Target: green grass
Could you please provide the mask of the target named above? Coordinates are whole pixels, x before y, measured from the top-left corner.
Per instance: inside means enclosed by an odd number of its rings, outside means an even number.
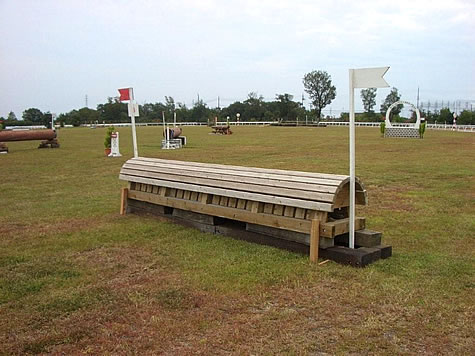
[[[9,142],[10,154],[0,156],[0,354],[51,353],[93,353],[247,354],[374,353],[381,354],[412,353],[473,354],[474,259],[475,215],[475,136],[470,133],[427,131],[424,139],[382,139],[377,128],[357,128],[356,169],[369,194],[369,205],[359,209],[358,215],[366,216],[368,228],[383,232],[383,242],[393,246],[393,256],[361,270],[330,263],[318,267],[309,263],[307,257],[277,249],[204,233],[147,217],[119,216],[120,188],[127,184],[118,179],[119,168],[132,154],[130,129],[120,128],[122,158],[104,158],[103,147],[105,129],[80,129],[59,130],[61,148],[37,150],[37,142]],[[189,144],[182,150],[160,150],[161,131],[159,127],[141,127],[137,129],[140,156],[342,174],[348,173],[348,129],[339,127],[316,128],[236,127],[232,136],[213,136],[206,127],[184,127]]]

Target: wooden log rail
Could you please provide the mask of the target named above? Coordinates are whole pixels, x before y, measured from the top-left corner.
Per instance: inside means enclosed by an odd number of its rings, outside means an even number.
[[[314,244],[316,233],[322,247],[322,239],[331,239],[349,231],[348,211],[349,189],[349,176],[339,175],[222,165],[147,158],[134,158],[127,161],[121,169],[119,178],[129,182],[129,186],[123,198],[196,213],[244,222],[251,228],[260,226],[278,231],[283,230],[297,235],[298,239],[290,238],[308,245]],[[362,183],[356,178],[356,204],[367,204],[367,195]],[[356,230],[365,229],[365,218],[357,218],[355,224]],[[299,234],[309,237],[300,239]]]
[[[9,131],[5,130],[0,132],[0,152],[8,152],[8,148],[5,142],[23,141],[42,140],[38,147],[39,148],[47,148],[45,147],[57,148],[59,147],[59,143],[56,137],[57,137],[56,131],[50,129],[48,130],[17,130]]]
[[[9,131],[3,130],[5,131],[0,131],[0,142],[24,141],[35,140],[52,140],[56,138],[56,132],[53,130],[27,130]]]

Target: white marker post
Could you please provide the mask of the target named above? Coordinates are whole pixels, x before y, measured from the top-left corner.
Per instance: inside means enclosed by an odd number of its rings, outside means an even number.
[[[129,101],[128,106],[128,114],[131,118],[132,130],[132,134],[134,154],[134,158],[138,158],[138,153],[137,142],[135,122],[135,117],[139,116],[138,104],[134,102],[134,97],[133,88],[127,88],[123,89],[119,89],[120,96],[119,101]]]
[[[350,138],[350,185],[349,208],[349,247],[354,249],[355,217],[355,123],[354,100],[354,88],[379,88],[390,87],[383,77],[390,67],[380,67],[376,68],[349,69],[349,105],[350,130],[349,134]]]

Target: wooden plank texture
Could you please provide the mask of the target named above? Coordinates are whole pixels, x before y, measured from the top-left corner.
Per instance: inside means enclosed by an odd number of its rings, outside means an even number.
[[[318,259],[319,244],[320,230],[320,221],[316,219],[315,219],[311,221],[310,242],[310,261],[314,263],[316,263]]]
[[[164,197],[159,195],[136,191],[129,191],[129,199],[134,199],[147,202],[176,208],[240,221],[245,222],[305,233],[310,233],[311,221],[267,214],[260,212],[256,212],[217,205],[208,204],[169,197]],[[346,218],[340,221],[330,222],[321,222],[320,227],[320,237],[334,238],[336,231],[341,231],[348,232],[348,222]],[[356,226],[364,225],[364,218],[356,218],[355,222]],[[258,208],[259,204],[253,205]]]
[[[333,211],[333,207],[331,203],[284,197],[283,196],[269,195],[258,193],[252,193],[245,191],[241,191],[229,189],[218,188],[178,182],[173,182],[165,180],[146,178],[135,176],[131,176],[124,174],[120,174],[119,178],[123,180],[168,187],[172,188],[171,198],[176,196],[176,189],[181,189],[199,192],[207,193],[236,198],[258,201],[265,203],[279,204],[283,205],[315,210],[320,210],[329,212]],[[175,195],[172,194],[175,189]]]

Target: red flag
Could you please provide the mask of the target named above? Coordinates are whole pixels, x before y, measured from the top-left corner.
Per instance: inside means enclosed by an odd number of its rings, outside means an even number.
[[[130,88],[125,88],[123,89],[118,89],[118,90],[120,94],[120,99],[118,100],[123,101],[130,100]]]

